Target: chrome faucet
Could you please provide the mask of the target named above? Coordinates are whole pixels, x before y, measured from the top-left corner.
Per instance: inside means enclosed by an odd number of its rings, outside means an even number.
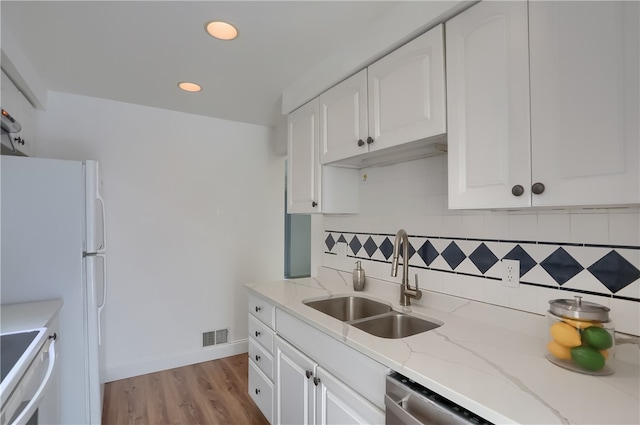
[[[411,298],[421,299],[423,293],[418,289],[417,273],[415,277],[415,289],[409,285],[408,276],[408,265],[409,261],[408,248],[409,243],[407,234],[404,229],[400,229],[396,234],[392,258],[392,267],[391,276],[396,278],[399,258],[399,250],[400,244],[402,241],[403,249],[402,253],[403,261],[403,270],[402,281],[400,289],[400,305],[407,306],[411,304]]]

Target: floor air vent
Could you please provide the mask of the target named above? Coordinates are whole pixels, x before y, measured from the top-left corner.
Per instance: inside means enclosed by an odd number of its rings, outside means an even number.
[[[228,329],[223,329],[219,330],[206,332],[203,332],[202,337],[202,346],[205,347],[226,343],[228,342]]]
[[[202,335],[202,346],[205,347],[213,345],[215,345],[215,331],[212,331],[208,332],[204,332]]]

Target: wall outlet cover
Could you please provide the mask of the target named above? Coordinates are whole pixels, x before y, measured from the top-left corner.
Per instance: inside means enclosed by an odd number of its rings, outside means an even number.
[[[519,260],[502,259],[502,283],[504,286],[517,288],[519,287],[520,267]]]

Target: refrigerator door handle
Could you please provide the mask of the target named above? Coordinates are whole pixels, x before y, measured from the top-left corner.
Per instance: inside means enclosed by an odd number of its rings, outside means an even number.
[[[106,225],[105,206],[103,198],[100,195],[98,191],[96,195],[96,200],[100,203],[102,224],[101,228],[102,232],[102,246],[97,246],[97,252],[106,252],[107,248],[106,231]]]
[[[106,255],[100,253],[95,256],[102,258],[103,263],[102,272],[103,285],[102,302],[98,307],[98,342],[100,347],[102,344],[102,327],[101,323],[102,319],[101,318],[103,309],[106,304],[107,296],[107,262]]]

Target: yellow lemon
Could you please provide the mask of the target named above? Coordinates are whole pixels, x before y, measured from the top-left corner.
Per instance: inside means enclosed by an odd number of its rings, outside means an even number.
[[[605,360],[608,359],[609,355],[608,350],[604,349],[606,350],[599,350],[600,352],[603,356]]]
[[[550,331],[553,338],[557,343],[566,347],[576,347],[581,345],[581,339],[580,334],[578,330],[572,326],[566,323],[562,322],[556,322],[551,326]]]
[[[602,327],[602,323],[595,321],[586,321],[582,320],[574,319],[563,318],[562,320],[565,322],[578,329],[585,329],[589,327],[595,326],[598,327]]]
[[[559,359],[566,360],[571,360],[571,349],[559,344],[555,341],[550,341],[547,345],[548,351],[555,357]]]

